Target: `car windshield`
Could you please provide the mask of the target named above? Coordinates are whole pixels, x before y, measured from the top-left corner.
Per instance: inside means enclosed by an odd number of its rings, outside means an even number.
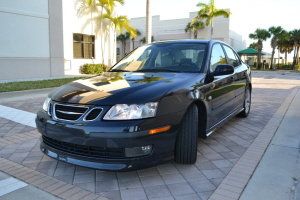
[[[197,72],[201,69],[204,57],[205,49],[206,44],[200,43],[165,43],[158,43],[149,45],[145,45],[140,47],[136,49],[126,56],[109,71],[123,72],[130,71],[128,72],[137,71],[141,71],[145,72],[149,71],[168,72]]]

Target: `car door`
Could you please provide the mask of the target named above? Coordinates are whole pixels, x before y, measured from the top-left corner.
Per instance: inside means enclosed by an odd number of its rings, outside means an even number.
[[[227,56],[228,64],[230,64],[235,67],[234,78],[234,86],[235,92],[234,109],[239,109],[242,105],[243,107],[245,89],[246,85],[246,79],[247,67],[244,65],[242,63],[239,58],[234,51],[229,47],[225,45],[223,45],[225,51]]]
[[[221,76],[215,76],[212,85],[212,91],[208,94],[208,99],[210,99],[211,109],[211,114],[210,118],[209,123],[210,128],[217,124],[225,118],[231,113],[233,112],[234,106],[235,91],[233,86],[234,82],[234,75],[223,75]],[[213,72],[216,68],[217,65],[223,64],[227,64],[226,56],[220,43],[216,43],[212,48],[210,59],[210,71]]]

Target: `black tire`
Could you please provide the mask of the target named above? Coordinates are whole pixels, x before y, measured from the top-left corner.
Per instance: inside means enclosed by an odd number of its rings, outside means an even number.
[[[181,163],[184,164],[192,164],[196,162],[197,155],[198,125],[198,110],[196,105],[191,105],[188,109],[181,123],[181,125],[177,134],[176,144],[175,151],[175,162]]]
[[[242,111],[236,116],[240,117],[245,118],[249,115],[251,106],[251,93],[249,87],[247,87],[245,91],[244,100],[243,111]]]

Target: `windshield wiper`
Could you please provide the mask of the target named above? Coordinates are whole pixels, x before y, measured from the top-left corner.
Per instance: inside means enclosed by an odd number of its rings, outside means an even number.
[[[183,71],[176,70],[166,69],[162,69],[164,68],[160,69],[159,68],[157,69],[152,68],[150,69],[143,69],[135,71],[136,72],[143,72],[152,71],[156,71],[161,72],[159,71],[164,72],[181,72]]]
[[[131,71],[120,69],[113,69],[108,72],[129,72]]]

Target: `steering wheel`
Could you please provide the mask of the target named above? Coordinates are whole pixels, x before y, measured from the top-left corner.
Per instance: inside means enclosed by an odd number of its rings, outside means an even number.
[[[196,63],[190,62],[181,62],[177,65],[180,66],[189,66],[195,68],[197,68],[198,67]]]

